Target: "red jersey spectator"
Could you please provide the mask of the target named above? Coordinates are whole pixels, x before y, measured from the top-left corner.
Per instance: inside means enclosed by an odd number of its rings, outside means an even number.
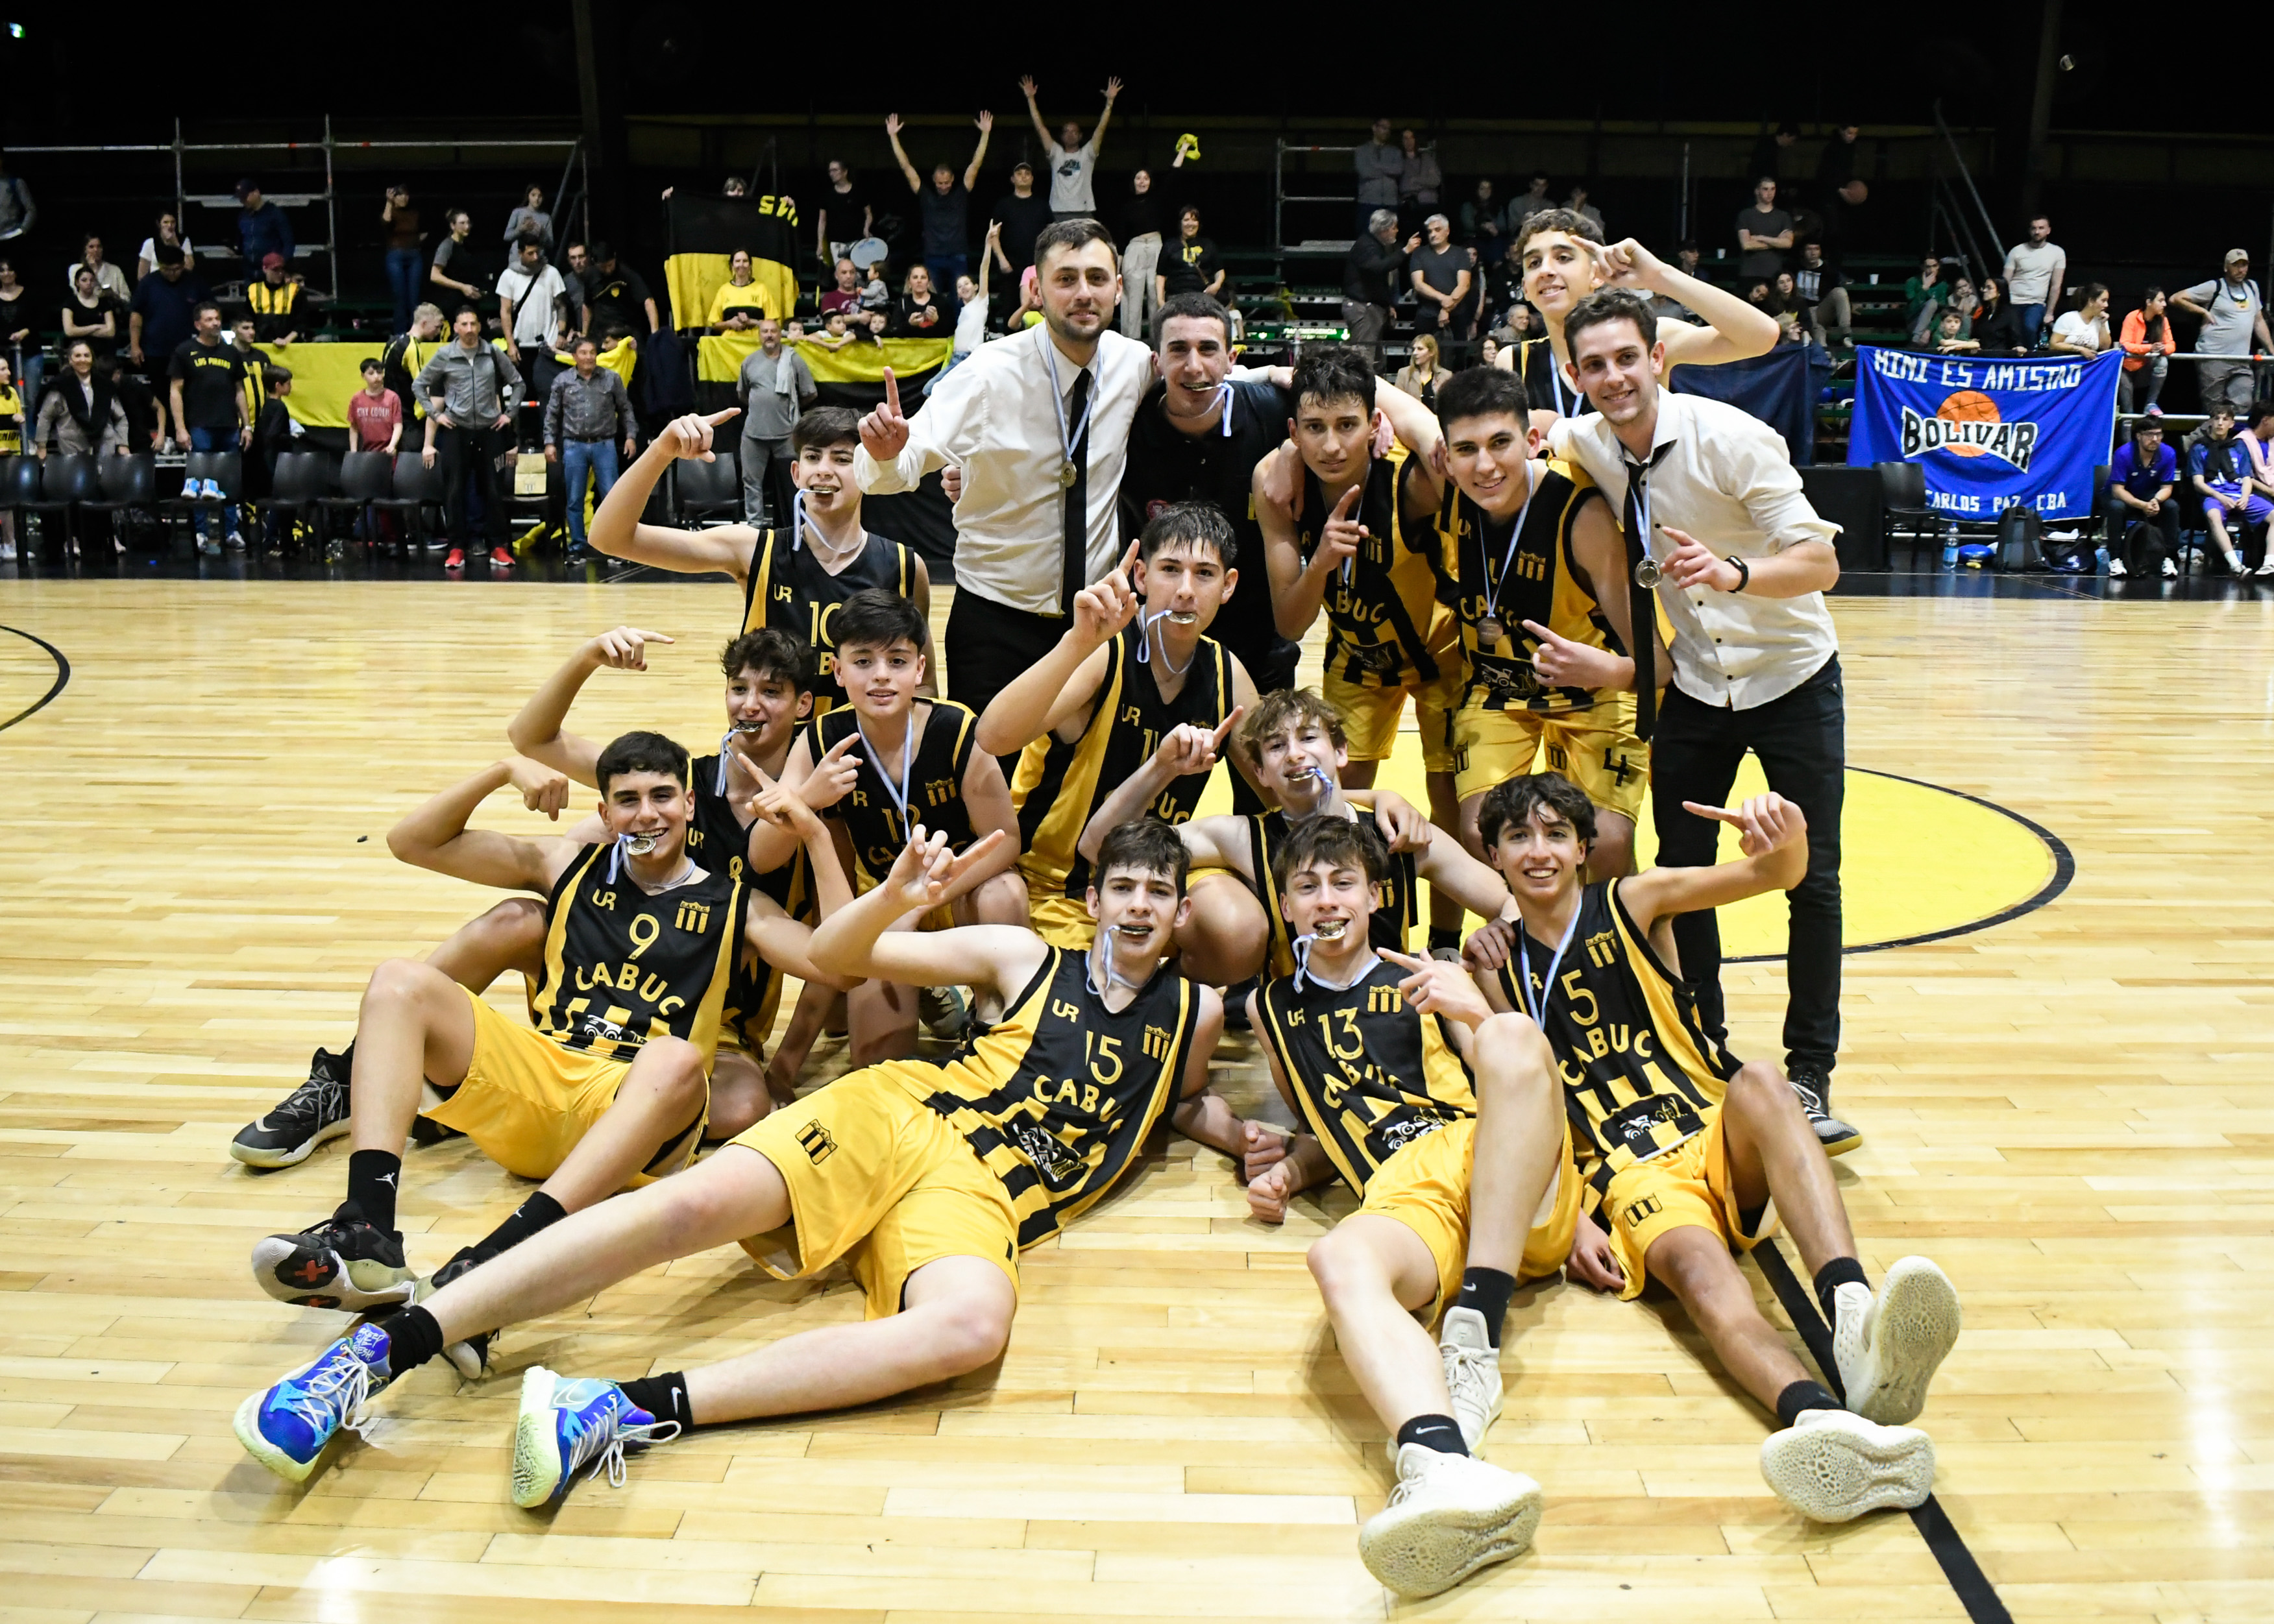
[[[385,386],[383,363],[376,357],[365,359],[360,367],[364,387],[350,396],[348,410],[358,451],[381,451],[391,455],[398,450],[403,422],[403,404],[397,394]]]

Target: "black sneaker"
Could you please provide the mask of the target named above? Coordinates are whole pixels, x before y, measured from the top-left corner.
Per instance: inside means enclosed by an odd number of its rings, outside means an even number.
[[[333,1218],[302,1232],[271,1236],[255,1244],[252,1261],[255,1282],[270,1296],[289,1304],[363,1312],[386,1305],[410,1303],[415,1295],[416,1275],[406,1265],[401,1237],[382,1232],[363,1219]]]
[[[478,1380],[486,1369],[493,1333],[484,1332],[447,1345],[442,1351],[463,1380]],[[471,1247],[458,1252],[423,1285],[418,1295],[423,1299],[475,1267],[479,1260]]]
[[[1864,1139],[1859,1130],[1831,1115],[1828,1105],[1829,1077],[1810,1067],[1800,1067],[1788,1073],[1788,1081],[1827,1156],[1840,1156],[1861,1146]]]
[[[934,1037],[951,1041],[960,1041],[970,1030],[971,1019],[968,1000],[960,988],[953,986],[926,987],[919,990],[919,1018],[925,1029]]]
[[[1260,987],[1260,977],[1252,977],[1224,989],[1223,997],[1224,1008],[1223,1030],[1227,1033],[1243,1033],[1252,1030],[1248,1014],[1248,999]]]
[[[312,1059],[307,1079],[263,1116],[242,1129],[230,1146],[230,1155],[243,1164],[265,1169],[292,1166],[306,1159],[320,1144],[347,1132],[350,1124],[350,1092],[353,1042],[339,1056],[319,1047]]]

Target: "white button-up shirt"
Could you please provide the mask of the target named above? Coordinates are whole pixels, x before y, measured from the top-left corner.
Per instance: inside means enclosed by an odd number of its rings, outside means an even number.
[[[1807,500],[1781,437],[1740,408],[1708,398],[1675,394],[1660,387],[1653,450],[1668,447],[1648,476],[1651,523],[1686,531],[1720,556],[1766,557],[1804,541],[1830,541],[1841,528],[1818,517]],[[1787,599],[1722,592],[1703,585],[1682,590],[1668,576],[1656,590],[1673,631],[1674,682],[1687,695],[1711,706],[1748,710],[1770,703],[1802,685],[1838,652],[1834,621],[1820,591]],[[1608,498],[1614,514],[1623,515],[1628,478],[1624,449],[1607,419],[1594,414],[1557,421],[1547,436],[1550,455],[1580,462]],[[1673,549],[1654,533],[1644,544],[1662,561]]]
[[[982,347],[942,377],[927,402],[909,419],[908,442],[892,464],[879,463],[864,447],[855,455],[855,480],[865,493],[889,493],[911,489],[927,474],[952,462],[962,468],[963,491],[955,508],[957,587],[1015,609],[1056,615],[1062,608],[1065,492],[1058,480],[1065,462],[1060,419],[1081,369],[1051,344],[1046,322]],[[1087,583],[1103,579],[1118,560],[1118,501],[1131,425],[1153,376],[1150,348],[1109,329],[1102,334],[1093,359],[1087,474]]]

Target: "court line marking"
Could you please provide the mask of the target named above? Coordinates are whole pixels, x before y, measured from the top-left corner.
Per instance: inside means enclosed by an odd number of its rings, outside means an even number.
[[[54,682],[41,697],[23,710],[0,723],[1,732],[26,719],[45,707],[59,695],[71,680],[72,669],[68,659],[59,649],[35,635],[11,626],[0,625],[0,629],[23,638],[45,650],[55,663],[56,673]]]

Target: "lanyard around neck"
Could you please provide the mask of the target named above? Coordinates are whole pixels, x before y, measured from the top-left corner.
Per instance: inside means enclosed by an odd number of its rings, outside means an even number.
[[[909,794],[914,750],[916,743],[916,722],[912,703],[907,724],[901,772],[897,784],[886,771],[881,757],[866,733],[865,727],[856,718],[856,726],[864,750],[900,813],[901,821],[900,838],[905,840],[913,830],[908,816]]]
[[[1498,592],[1504,587],[1506,574],[1517,550],[1529,503],[1538,488],[1538,480],[1527,461],[1525,470],[1527,485],[1525,497],[1514,521],[1501,570],[1496,577],[1487,581],[1484,621],[1497,620],[1496,611]]]
[[[1055,346],[1045,329],[1043,346],[1051,381],[1051,395],[1056,413],[1065,464],[1071,469],[1073,462],[1075,447],[1081,444],[1094,414],[1096,391],[1095,376],[1080,419],[1069,433],[1064,391],[1059,384]]]
[[[1550,961],[1542,994],[1536,1001],[1533,996],[1529,974],[1528,934],[1519,922],[1517,943],[1517,986],[1526,1011],[1544,1031],[1546,1011],[1553,997],[1560,965],[1575,934],[1580,910],[1575,902],[1573,915]]]

